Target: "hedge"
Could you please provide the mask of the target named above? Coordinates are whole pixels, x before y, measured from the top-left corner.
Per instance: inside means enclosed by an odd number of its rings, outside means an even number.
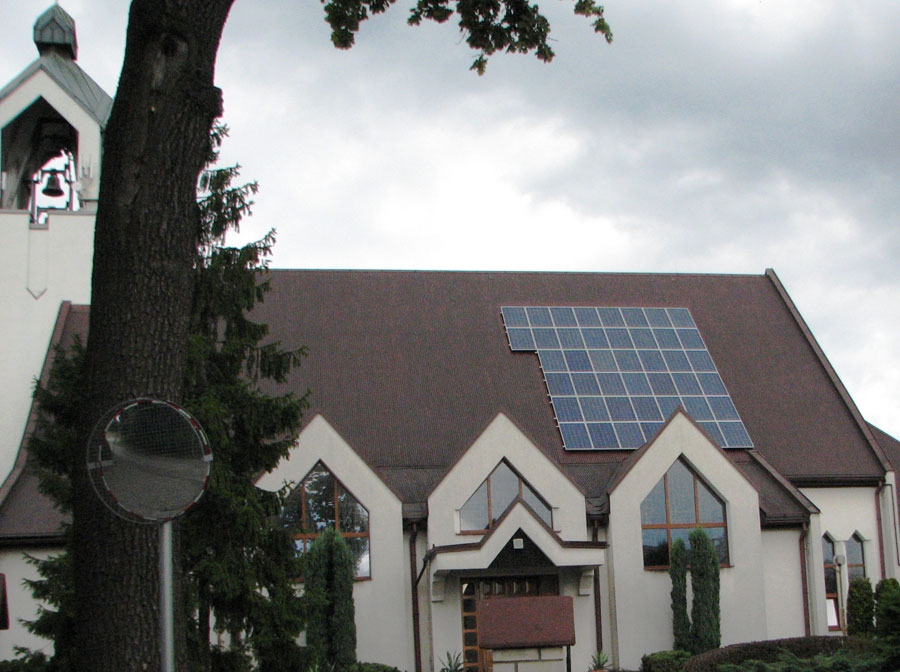
[[[813,636],[751,642],[731,645],[709,651],[692,657],[683,665],[682,672],[717,672],[717,666],[723,664],[739,664],[746,660],[757,660],[770,663],[775,662],[782,651],[787,651],[801,659],[808,659],[820,654],[832,654],[845,648],[855,652],[864,653],[874,651],[872,640],[853,637]]]

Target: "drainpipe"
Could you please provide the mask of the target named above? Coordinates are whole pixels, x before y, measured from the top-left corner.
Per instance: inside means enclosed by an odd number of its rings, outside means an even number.
[[[422,672],[420,622],[417,570],[417,565],[416,542],[418,532],[417,523],[413,522],[410,537],[409,547],[411,580],[412,612],[415,664],[415,672]]]
[[[808,533],[808,524],[804,522],[799,539],[799,544],[802,592],[805,633],[807,637],[811,635],[811,631],[809,598],[806,551],[806,541]]]
[[[602,622],[602,609],[600,589],[599,567],[594,567],[593,574],[594,607],[595,615],[595,627],[596,647],[599,652],[603,647]],[[598,539],[598,534],[599,522],[595,519],[593,522],[592,541],[597,543]]]
[[[887,484],[883,481],[875,492],[875,498],[876,518],[878,534],[879,552],[881,575],[882,578],[886,578],[885,553],[884,538],[882,524],[882,520],[880,500],[880,496]]]

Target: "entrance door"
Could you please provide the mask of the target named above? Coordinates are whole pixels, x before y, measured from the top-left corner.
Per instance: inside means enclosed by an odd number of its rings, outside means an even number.
[[[491,654],[490,650],[481,649],[478,645],[477,632],[477,603],[484,599],[505,598],[559,594],[558,576],[554,574],[531,576],[502,576],[461,578],[461,605],[463,640],[463,661],[466,672],[491,672],[492,668]]]

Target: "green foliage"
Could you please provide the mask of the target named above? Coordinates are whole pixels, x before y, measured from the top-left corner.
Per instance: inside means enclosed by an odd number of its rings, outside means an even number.
[[[600,670],[605,669],[609,661],[608,655],[601,650],[599,650],[592,655],[591,664],[591,670]]]
[[[719,559],[716,549],[706,532],[701,528],[697,528],[689,534],[690,549],[691,582],[693,593],[691,616],[691,652],[695,654],[720,647],[720,606]]]
[[[874,632],[874,596],[871,583],[867,577],[856,577],[850,581],[847,602],[847,616],[848,634],[852,636],[871,636]]]
[[[551,61],[555,54],[549,44],[550,25],[537,4],[530,4],[525,0],[493,0],[486,2],[475,0],[457,0],[453,7],[450,0],[417,0],[408,17],[409,25],[418,25],[425,19],[444,24],[456,12],[460,30],[469,46],[480,53],[470,68],[480,74],[484,73],[488,57],[496,52],[519,53],[533,53],[542,61]],[[384,12],[393,4],[393,0],[328,0],[325,6],[326,20],[332,29],[331,39],[334,45],[343,49],[352,47],[361,23],[371,15]],[[604,17],[604,8],[591,0],[574,0],[574,13],[590,20],[595,32],[603,35],[607,42],[612,42],[612,32]]]
[[[342,536],[332,528],[328,528],[314,540],[304,558],[304,593],[308,608],[306,636],[311,662],[320,667],[331,666],[336,672],[346,672],[356,661],[356,642],[355,613],[352,593],[354,580],[355,562],[351,549]]]
[[[691,657],[684,665],[683,672],[716,672],[721,664],[740,664],[749,660],[771,663],[777,661],[780,653],[787,650],[799,658],[806,659],[821,655],[831,655],[844,649],[859,655],[877,653],[875,645],[871,639],[830,636],[810,636],[751,642],[730,645]]]
[[[895,578],[881,579],[876,586],[875,595],[875,631],[878,636],[883,638],[894,637],[900,639],[900,584]]]
[[[447,650],[440,672],[461,672],[464,668],[461,658],[461,654],[458,651],[451,654],[451,652]]]
[[[357,662],[350,667],[350,672],[401,672],[398,668],[386,664],[365,662]]]
[[[691,635],[690,630],[691,626],[687,610],[687,566],[686,549],[683,540],[679,538],[674,541],[671,548],[669,574],[672,586],[670,594],[673,620],[673,650],[691,650]]]
[[[781,651],[775,662],[766,662],[750,659],[738,664],[723,664],[718,667],[718,672],[881,672],[883,661],[882,657],[874,653],[861,653],[847,649],[843,649],[831,654],[819,654],[811,658],[801,658],[788,651]]]
[[[0,661],[0,672],[52,672],[56,668],[51,667],[50,660],[41,652],[36,653],[28,652],[23,658],[19,658],[12,660]]]
[[[668,650],[657,652],[642,656],[641,663],[640,672],[679,672],[684,664],[691,655],[689,651],[681,650]]]
[[[207,170],[200,182],[198,242],[189,346],[182,403],[200,422],[210,439],[214,454],[208,491],[190,513],[178,521],[188,637],[189,666],[192,671],[241,672],[254,669],[276,672],[290,672],[305,667],[305,657],[296,640],[304,625],[303,602],[297,597],[295,583],[302,570],[291,537],[271,521],[280,512],[280,496],[253,487],[254,475],[273,468],[293,444],[306,403],[305,397],[268,395],[258,388],[259,381],[283,382],[305,355],[304,349],[285,350],[277,343],[264,343],[268,327],[251,322],[246,316],[256,303],[263,300],[268,289],[265,271],[275,234],[241,248],[225,247],[224,237],[249,211],[256,184],[233,186],[238,167]],[[35,391],[42,418],[28,446],[40,477],[41,489],[64,511],[70,511],[71,493],[67,474],[82,451],[72,450],[77,408],[83,390],[81,374],[84,349],[77,341],[70,353],[56,352],[48,385]],[[30,584],[34,596],[49,605],[29,627],[35,633],[53,640],[55,653],[47,662],[49,672],[70,672],[74,657],[73,578],[67,553],[36,563],[41,579]],[[212,629],[230,634],[227,649],[210,645]],[[213,133],[212,146],[217,149],[228,130],[220,125]],[[23,665],[32,659],[23,651]]]

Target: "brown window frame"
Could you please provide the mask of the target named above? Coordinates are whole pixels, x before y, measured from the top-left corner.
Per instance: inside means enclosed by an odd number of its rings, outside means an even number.
[[[699,527],[705,529],[723,529],[726,548],[726,561],[720,563],[720,567],[731,567],[730,549],[728,542],[727,509],[726,503],[717,495],[707,483],[683,458],[679,457],[676,461],[681,463],[688,471],[692,477],[695,522],[689,523],[675,523],[671,521],[671,512],[668,479],[670,471],[675,466],[674,462],[662,477],[664,492],[666,523],[645,523],[642,516],[641,524],[642,538],[644,529],[666,529],[666,535],[669,560],[671,556],[671,550],[673,541],[672,530],[685,529],[692,530]],[[698,483],[702,483],[714,498],[721,504],[723,511],[722,522],[700,522],[700,503]],[[644,565],[644,571],[669,570],[670,563],[657,565]],[[657,488],[658,482],[653,489]]]
[[[332,502],[334,513],[334,519],[330,521],[331,525],[344,539],[364,538],[368,541],[369,564],[368,573],[364,575],[355,574],[354,579],[358,581],[368,580],[372,579],[370,524],[370,512],[353,493],[322,460],[318,460],[314,465],[294,488],[289,496],[294,496],[298,489],[301,502],[301,521],[306,521],[308,516],[307,490],[306,485],[310,475],[319,470],[327,472],[333,480],[332,489]],[[340,514],[339,487],[343,489],[366,513],[366,532],[345,532],[340,529]],[[297,551],[302,554],[307,552],[311,543],[320,536],[321,532],[301,532],[293,532],[294,541],[302,543],[302,549],[298,546]]]
[[[822,536],[823,550],[823,565],[826,578],[825,581],[825,591],[826,603],[833,603],[836,620],[836,625],[828,624],[828,631],[841,631],[843,626],[842,623],[842,612],[839,597],[840,587],[840,583],[842,579],[840,566],[833,561],[836,556],[835,541],[827,534]],[[836,592],[828,592],[827,587],[827,576],[829,571],[834,572]],[[828,563],[826,559],[825,546],[826,544],[830,547],[832,562]],[[826,611],[826,624],[827,622],[827,609]]]
[[[524,497],[524,485],[528,487],[535,496],[546,508],[550,519],[548,525],[552,530],[553,522],[553,508],[523,476],[504,458],[493,468],[488,476],[479,484],[459,510],[461,515],[463,509],[482,486],[486,484],[487,508],[487,518],[488,522],[486,527],[477,529],[468,529],[463,527],[462,514],[459,521],[460,534],[473,535],[482,535],[494,527],[497,520],[502,517],[505,512],[520,501],[530,508],[533,508]],[[518,491],[516,496],[498,515],[494,517],[491,478],[501,465],[505,465],[518,479]],[[539,518],[541,513],[535,511]]]

